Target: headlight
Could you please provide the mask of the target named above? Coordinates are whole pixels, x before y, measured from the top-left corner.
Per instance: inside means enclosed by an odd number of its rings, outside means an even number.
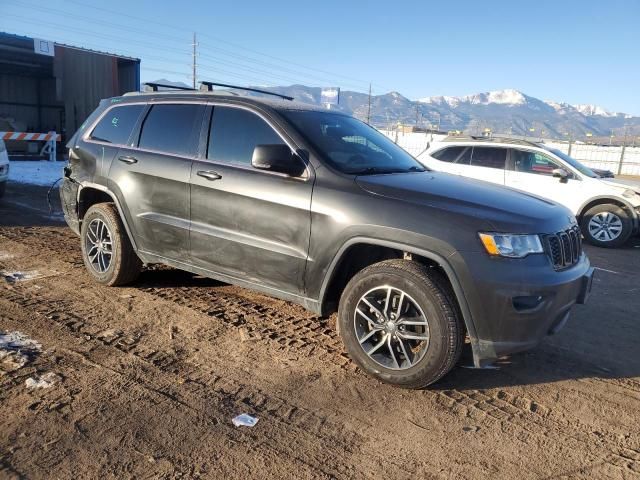
[[[532,253],[543,253],[543,248],[540,239],[538,235],[509,234],[499,233],[479,233],[480,238],[487,252],[491,255],[513,258],[522,258]]]
[[[622,194],[623,196],[627,198],[631,198],[635,196],[636,195],[640,195],[640,192],[637,192],[631,189],[626,189]]]

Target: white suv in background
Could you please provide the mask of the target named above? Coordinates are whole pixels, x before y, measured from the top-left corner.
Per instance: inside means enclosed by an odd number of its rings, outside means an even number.
[[[9,173],[9,160],[5,145],[4,140],[0,139],[0,198],[4,195]]]
[[[432,145],[417,158],[429,168],[495,183],[547,198],[566,206],[573,211],[581,227],[585,240],[594,245],[605,247],[617,247],[625,243],[632,234],[638,231],[640,212],[640,187],[634,188],[611,179],[602,179],[581,163],[560,151],[540,144],[514,139],[459,137],[449,137]]]

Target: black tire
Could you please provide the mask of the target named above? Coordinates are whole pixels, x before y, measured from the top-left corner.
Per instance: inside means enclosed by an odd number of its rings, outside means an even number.
[[[0,198],[1,198],[5,195],[6,187],[6,181],[2,182],[0,182]]]
[[[143,265],[134,250],[119,216],[114,203],[100,203],[90,207],[82,220],[81,237],[82,254],[86,269],[95,281],[104,285],[111,286],[125,285],[134,281],[138,276]],[[92,248],[89,242],[91,238],[89,232],[90,227],[95,220],[98,225],[102,222],[106,225],[111,242],[111,254],[108,266],[104,271],[99,271],[102,265],[98,266],[90,259],[88,250]]]
[[[463,348],[464,338],[464,330],[459,309],[446,279],[438,272],[414,261],[402,260],[388,260],[367,267],[354,276],[347,285],[341,297],[338,313],[339,331],[347,351],[356,364],[368,374],[386,383],[401,387],[415,389],[425,387],[437,381],[450,371],[458,361]],[[356,323],[361,321],[355,312],[363,296],[369,292],[388,287],[401,291],[422,310],[428,323],[428,334],[429,340],[421,358],[411,366],[396,344],[396,357],[402,359],[402,365],[394,360],[396,368],[388,368],[368,355],[359,341]],[[388,334],[397,333],[396,326],[392,326]],[[374,334],[374,342],[378,342],[381,337]]]
[[[589,243],[598,247],[611,248],[616,248],[621,246],[627,242],[633,231],[633,224],[632,220],[626,211],[617,205],[611,204],[600,204],[589,209],[583,216],[580,223],[581,230],[585,240]],[[610,240],[606,239],[607,233],[600,234],[601,239],[596,237],[590,228],[590,224],[593,225],[592,218],[601,219],[600,215],[608,213],[618,218],[621,225],[621,229],[618,235],[614,238]],[[610,230],[613,232],[616,230]]]

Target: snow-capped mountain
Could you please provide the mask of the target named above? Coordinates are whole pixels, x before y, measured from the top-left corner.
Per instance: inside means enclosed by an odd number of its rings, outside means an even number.
[[[370,113],[368,108],[369,99],[366,93],[344,90],[340,94],[340,102],[337,109],[362,119],[369,119],[373,125],[386,126],[402,123],[444,130],[459,130],[477,135],[489,127],[493,132],[526,135],[532,134],[561,138],[571,135],[575,138],[590,133],[594,136],[624,135],[625,128],[628,135],[640,135],[640,118],[620,113],[613,113],[599,106],[582,104],[576,105],[560,102],[541,100],[514,89],[483,92],[459,97],[451,96],[430,96],[414,101],[396,91],[372,96]],[[319,105],[321,88],[302,85],[273,87],[260,87],[282,94],[294,97],[297,101]]]
[[[487,105],[491,104],[514,105],[522,105],[527,103],[527,96],[517,90],[511,89],[492,91],[474,94],[461,97],[439,96],[423,98],[416,100],[421,103],[434,104],[446,104],[454,108],[464,103],[472,105]]]

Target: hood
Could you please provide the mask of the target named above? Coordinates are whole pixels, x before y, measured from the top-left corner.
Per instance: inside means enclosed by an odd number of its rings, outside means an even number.
[[[356,182],[361,188],[370,193],[428,207],[457,213],[480,219],[490,224],[495,231],[513,233],[549,233],[566,228],[576,220],[568,209],[552,201],[513,189],[486,182],[440,172],[428,171],[419,173],[357,176]]]
[[[598,180],[608,186],[618,188],[622,191],[627,190],[632,190],[640,193],[640,182],[631,180],[618,179],[610,178],[601,178]]]

